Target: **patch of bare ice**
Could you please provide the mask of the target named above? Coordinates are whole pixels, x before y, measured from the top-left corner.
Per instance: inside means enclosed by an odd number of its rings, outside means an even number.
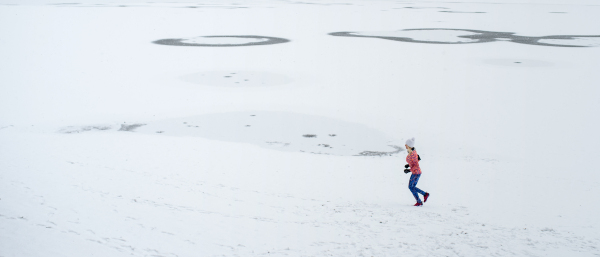
[[[331,118],[304,114],[280,112],[256,111],[258,112],[241,112],[219,113],[153,122],[138,128],[134,132],[165,136],[200,137],[215,140],[233,142],[248,143],[275,150],[319,154],[349,156],[386,156],[393,155],[403,150],[399,141],[375,129],[363,124],[344,121]]]

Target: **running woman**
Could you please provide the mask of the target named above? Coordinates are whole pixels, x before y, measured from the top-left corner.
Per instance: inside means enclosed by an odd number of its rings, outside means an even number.
[[[409,183],[409,190],[411,191],[417,202],[414,206],[422,206],[423,204],[420,199],[418,193],[422,194],[424,197],[424,202],[426,202],[429,196],[429,193],[425,192],[418,188],[416,186],[421,175],[421,170],[419,166],[419,162],[420,158],[417,153],[414,147],[415,143],[415,137],[407,140],[405,144],[408,154],[406,158],[406,162],[408,163],[406,168],[410,168],[410,172],[412,172]]]

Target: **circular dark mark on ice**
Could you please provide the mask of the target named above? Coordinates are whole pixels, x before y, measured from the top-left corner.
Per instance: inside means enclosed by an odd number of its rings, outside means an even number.
[[[225,35],[223,36],[203,36],[192,38],[166,39],[162,39],[151,42],[153,43],[162,45],[185,46],[214,47],[227,47],[244,46],[267,45],[285,43],[290,42],[290,40],[282,38],[262,36],[246,35]]]

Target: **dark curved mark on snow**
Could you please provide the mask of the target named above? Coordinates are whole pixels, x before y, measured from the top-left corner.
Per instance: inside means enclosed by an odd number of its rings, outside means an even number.
[[[246,35],[226,35],[222,36],[202,36],[205,38],[237,38],[260,39],[266,39],[265,41],[255,42],[251,42],[240,44],[209,44],[187,43],[181,41],[189,40],[184,38],[180,39],[162,39],[151,42],[153,43],[162,45],[185,46],[190,46],[213,47],[226,47],[243,46],[266,45],[285,43],[290,42],[290,40],[282,38],[262,36]]]
[[[591,45],[577,45],[576,39],[583,38],[597,39],[600,43],[600,35],[555,35],[536,37],[513,35],[516,33],[510,32],[499,32],[478,30],[462,29],[429,28],[420,28],[418,29],[406,29],[401,31],[461,31],[475,33],[474,35],[462,35],[456,37],[475,40],[471,42],[453,42],[418,40],[408,37],[380,36],[358,35],[353,33],[360,33],[358,32],[338,32],[328,33],[332,36],[351,37],[356,37],[377,38],[396,41],[433,44],[463,44],[484,43],[498,41],[506,41],[523,44],[543,46],[564,47],[591,47]],[[575,41],[574,44],[569,44],[549,43],[539,42],[542,40],[568,40]]]

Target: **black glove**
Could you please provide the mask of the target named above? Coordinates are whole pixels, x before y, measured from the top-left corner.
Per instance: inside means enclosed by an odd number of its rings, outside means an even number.
[[[412,172],[408,169],[405,169],[404,172],[405,173],[407,173]]]
[[[403,167],[408,168],[410,167],[409,164],[407,164]]]

